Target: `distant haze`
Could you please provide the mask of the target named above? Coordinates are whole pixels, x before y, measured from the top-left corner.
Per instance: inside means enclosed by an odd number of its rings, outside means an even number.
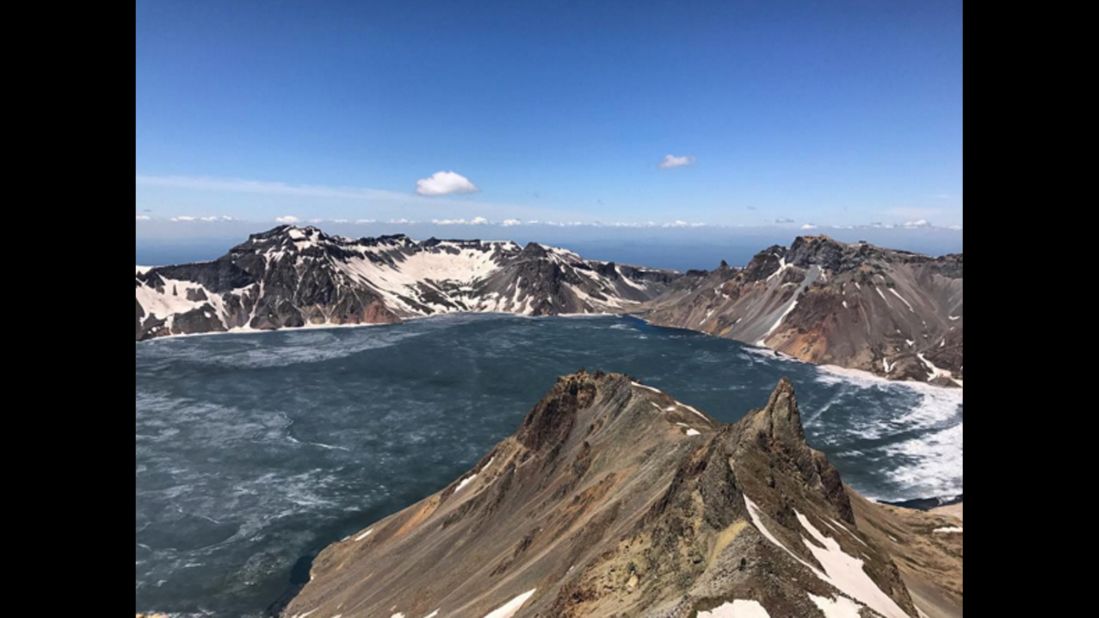
[[[387,223],[362,224],[329,222],[315,225],[326,233],[356,238],[401,233],[418,240],[430,238],[514,240],[519,243],[536,242],[570,249],[587,258],[678,270],[715,268],[722,259],[735,266],[743,266],[758,252],[773,244],[788,245],[798,236],[824,234],[845,242],[864,240],[875,245],[933,255],[962,252],[962,231],[942,228],[892,228],[876,227],[799,229],[779,226],[765,227],[625,228],[582,225],[576,226],[524,225],[520,226],[482,225],[391,224]],[[276,223],[234,221],[221,223],[139,221],[136,243],[136,264],[163,265],[216,259],[252,234],[272,228]]]

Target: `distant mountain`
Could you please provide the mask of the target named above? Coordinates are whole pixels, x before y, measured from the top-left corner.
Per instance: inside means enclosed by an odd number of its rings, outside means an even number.
[[[645,305],[639,313],[654,324],[691,329],[767,347],[809,362],[866,370],[888,378],[916,380],[951,386],[962,385],[962,254],[953,254],[935,258],[907,252],[879,248],[865,243],[844,244],[823,236],[798,237],[789,248],[775,245],[758,253],[745,268],[732,268],[724,263],[713,271],[691,271],[660,296]]]
[[[283,615],[509,618],[513,616],[592,617],[629,616],[681,618],[737,617],[961,616],[961,534],[954,518],[874,504],[848,488],[824,455],[806,445],[792,384],[782,379],[764,406],[730,425],[722,423],[660,391],[619,374],[581,372],[561,378],[527,416],[516,433],[497,444],[475,466],[440,491],[327,547],[314,559],[309,581],[284,610]]]
[[[281,226],[250,237],[221,258],[210,262],[136,269],[136,336],[138,340],[170,335],[324,325],[390,323],[414,317],[461,311],[504,312],[532,315],[580,313],[627,312],[662,292],[678,273],[585,259],[566,250],[530,243],[523,248],[511,241],[437,240],[415,241],[403,235],[355,239],[327,235],[313,227]]]
[[[354,239],[327,235],[313,227],[281,226],[253,236],[216,261],[136,269],[136,336],[138,340],[171,335],[325,325],[391,323],[410,318],[454,312],[504,312],[528,315],[607,313],[640,315],[654,324],[695,330],[777,350],[806,361],[865,370],[892,379],[925,381],[954,387],[962,384],[962,257],[959,253],[936,258],[859,243],[843,244],[824,236],[798,237],[789,248],[775,245],[757,254],[745,268],[720,267],[712,271],[675,272],[584,259],[572,252],[531,242],[522,247],[511,241],[412,239],[404,235]]]

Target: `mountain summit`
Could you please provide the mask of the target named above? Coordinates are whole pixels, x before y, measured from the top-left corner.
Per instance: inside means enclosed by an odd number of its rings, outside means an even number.
[[[136,336],[138,340],[170,335],[237,330],[267,330],[287,327],[398,322],[406,318],[461,311],[504,312],[532,315],[579,313],[624,312],[659,294],[678,273],[583,259],[571,251],[530,243],[524,248],[511,241],[443,240],[432,238],[418,243],[403,234],[357,239],[326,235],[315,227],[280,226],[253,236],[215,261],[136,270]]]
[[[793,386],[783,379],[764,406],[729,425],[625,375],[581,372],[561,378],[527,415],[517,432],[496,445],[473,468],[436,493],[328,547],[314,559],[309,582],[283,612],[286,617],[312,615],[439,617],[735,616],[918,616],[899,567],[880,543],[883,534],[864,516],[878,507],[856,496],[823,454],[806,445]]]
[[[957,253],[935,258],[913,253],[880,248],[866,243],[841,243],[826,236],[797,237],[790,247],[773,246],[758,253],[742,270],[723,266],[707,273],[695,273],[681,278],[667,292],[647,304],[640,314],[655,324],[697,330],[777,350],[805,361],[864,370],[892,379],[925,381],[946,386],[962,386],[962,344],[963,256]]]

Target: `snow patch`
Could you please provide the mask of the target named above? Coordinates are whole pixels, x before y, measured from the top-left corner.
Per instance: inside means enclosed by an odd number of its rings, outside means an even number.
[[[368,536],[373,532],[373,528],[372,528],[355,537],[354,541],[360,541],[367,537]]]
[[[778,327],[789,313],[796,307],[798,300],[797,294],[795,296],[778,318],[769,328],[765,333],[755,344],[758,346],[764,346],[766,338],[772,334]]]
[[[963,533],[963,527],[951,526],[948,527],[944,527],[936,528],[931,532],[936,533]]]
[[[527,591],[513,598],[503,605],[483,617],[485,618],[512,618],[529,598],[536,592],[536,588]]]
[[[745,502],[751,519],[753,524],[760,533],[769,541],[776,546],[782,549],[799,563],[805,566],[809,569],[821,579],[823,580],[827,577],[812,565],[794,553],[772,534],[763,523],[759,513],[759,507],[744,493]]]
[[[905,618],[908,616],[891,597],[881,590],[875,582],[868,576],[863,568],[863,561],[846,553],[834,539],[823,534],[802,514],[795,509],[795,514],[800,524],[822,547],[803,538],[803,542],[827,574],[825,580],[841,591],[864,603],[887,618]]]
[[[921,353],[917,353],[917,356],[924,365],[929,369],[929,373],[932,379],[943,377],[953,380],[952,373],[951,371],[941,369],[936,366]]]
[[[458,485],[454,491],[455,494],[476,478],[477,474],[475,473],[461,480]]]
[[[709,423],[710,419],[704,414],[699,411],[693,407],[689,405],[676,401],[674,404],[665,408],[665,411],[669,412],[673,412],[679,407],[684,408],[698,416]]]
[[[647,287],[647,282],[636,283],[632,281],[629,277],[622,273],[620,267],[616,264],[615,269],[617,273],[625,284],[631,287],[640,291],[645,291]]]
[[[773,278],[779,275],[789,268],[792,265],[787,263],[786,262],[784,257],[779,257],[779,267],[776,271],[769,275],[765,281],[769,281]]]
[[[757,601],[751,600],[736,599],[731,602],[726,602],[719,606],[709,611],[698,611],[695,618],[769,618],[769,615],[763,606]]]
[[[812,593],[807,593],[810,599],[827,618],[862,618],[859,611],[862,606],[846,597],[840,595],[835,598],[831,598],[813,595]]]
[[[704,318],[703,319],[699,321],[699,325],[702,325],[705,321],[711,317],[714,312],[714,309],[710,308],[707,312]]]
[[[914,309],[908,301],[904,298],[893,288],[889,288],[889,291],[903,302],[911,312],[915,313]]]
[[[860,543],[868,547],[867,543],[860,537],[852,532],[845,526],[841,523],[831,518],[827,518],[826,522],[834,528],[838,525],[838,528],[843,530],[849,534],[853,538]]]

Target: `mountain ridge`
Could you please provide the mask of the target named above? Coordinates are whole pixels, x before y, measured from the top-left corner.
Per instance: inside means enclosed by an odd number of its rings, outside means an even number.
[[[867,371],[887,379],[924,381],[943,386],[963,385],[962,254],[928,256],[861,243],[841,243],[826,236],[798,236],[789,247],[772,244],[739,269],[723,262],[714,270],[671,271],[586,259],[568,250],[531,242],[442,239],[414,240],[403,233],[355,239],[327,235],[317,228],[284,225],[251,236],[214,261],[136,269],[136,339],[211,332],[246,332],[298,327],[396,323],[407,319],[456,312],[497,312],[527,315],[602,313],[636,315],[655,325],[683,328],[763,346],[805,361]]]
[[[905,581],[912,578],[910,563],[902,571],[882,544],[885,516],[846,486],[825,455],[806,444],[793,385],[781,379],[764,406],[727,425],[627,375],[582,371],[560,378],[512,434],[490,450],[470,469],[438,492],[329,546],[314,559],[309,581],[282,613],[287,617],[311,613],[419,617],[430,616],[728,616],[732,610],[751,608],[761,616],[838,616],[843,615],[918,616]],[[943,569],[919,572],[924,591],[945,589]]]
[[[280,226],[252,236],[220,258],[207,262],[136,269],[136,339],[192,333],[260,330],[317,325],[393,323],[407,318],[461,311],[495,311],[533,315],[622,311],[656,295],[677,273],[585,259],[567,250],[530,243],[523,247],[511,241],[443,240],[433,238],[418,242],[403,234],[353,239],[325,234],[315,227]]]
[[[936,257],[878,247],[864,243],[841,243],[826,236],[798,236],[789,248],[777,244],[761,251],[742,269],[723,264],[717,269],[679,278],[666,292],[646,304],[639,314],[653,324],[691,329],[764,347],[807,361],[861,370],[892,379],[925,381],[944,386],[962,386],[962,254],[952,254]]]

